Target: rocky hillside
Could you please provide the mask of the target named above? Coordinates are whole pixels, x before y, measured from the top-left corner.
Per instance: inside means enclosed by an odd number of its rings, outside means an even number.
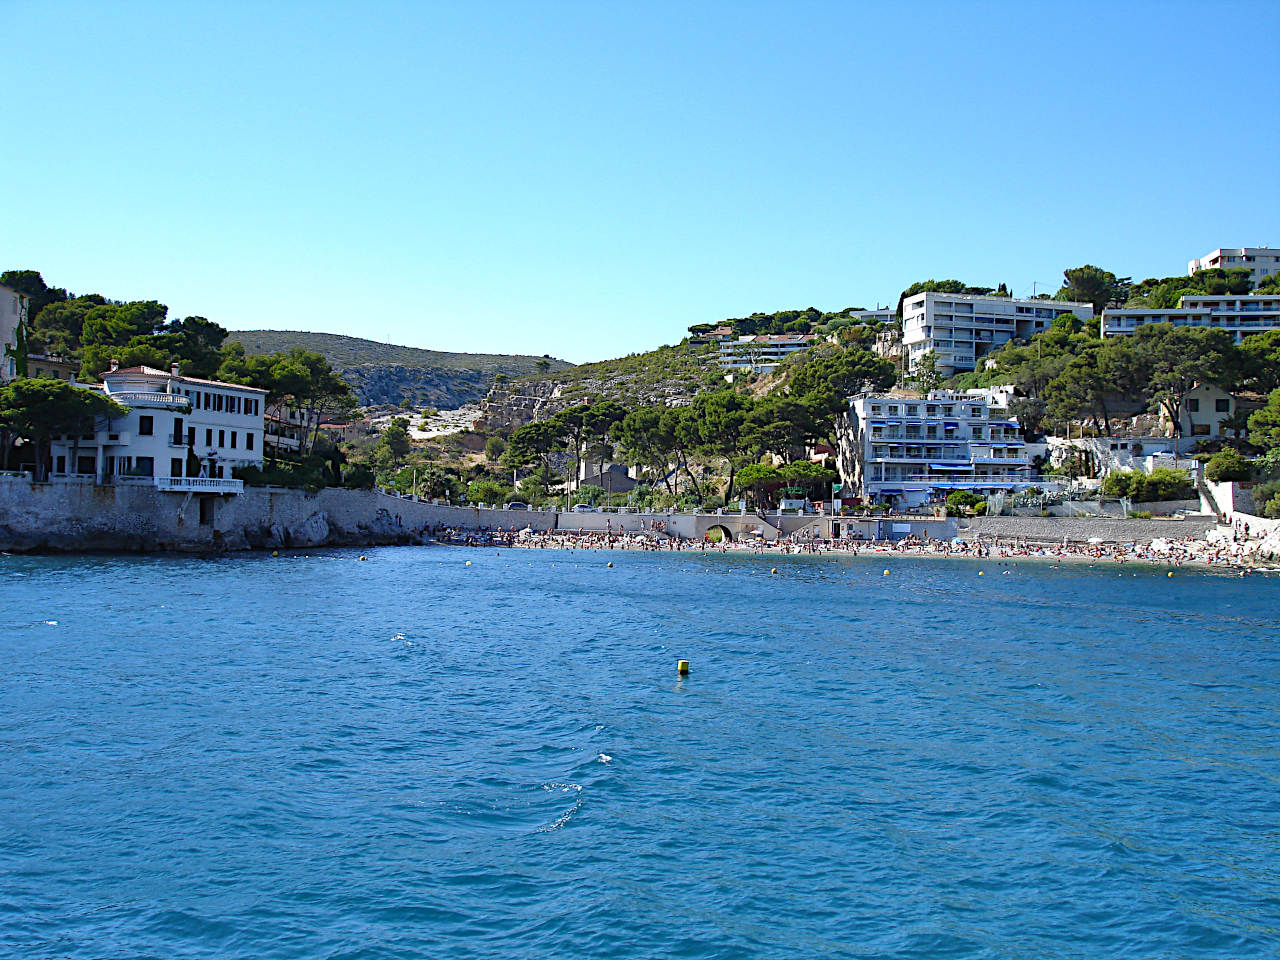
[[[300,331],[251,330],[231,332],[227,341],[240,341],[248,353],[274,353],[300,348],[323,354],[355,390],[361,405],[398,404],[406,398],[419,407],[455,408],[485,397],[498,374],[514,377],[539,373],[538,363],[546,363],[548,374],[572,368],[571,364],[553,358],[516,355],[452,353],[390,344],[347,336]]]
[[[723,373],[715,362],[714,348],[685,341],[678,345],[661,347],[654,351],[543,373],[536,373],[496,383],[481,405],[482,412],[476,428],[487,431],[503,431],[547,417],[560,409],[587,401],[614,399],[628,407],[649,404],[682,405],[703,390],[724,385]]]

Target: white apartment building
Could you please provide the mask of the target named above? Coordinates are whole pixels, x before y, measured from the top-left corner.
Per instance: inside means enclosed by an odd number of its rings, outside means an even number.
[[[94,430],[78,436],[56,437],[51,445],[52,476],[92,476],[100,483],[141,482],[169,491],[235,493],[242,491],[242,482],[231,475],[234,467],[262,465],[265,391],[242,385],[180,376],[176,364],[169,372],[146,366],[118,369],[115,364],[103,377],[103,392],[128,410],[126,417],[99,422]]]
[[[16,347],[18,327],[26,325],[28,317],[29,297],[6,286],[0,286],[0,383],[5,383],[17,378],[17,364],[15,358],[9,354],[9,349]]]
[[[1180,298],[1178,307],[1170,309],[1130,308],[1106,309],[1101,322],[1102,337],[1131,334],[1142,325],[1154,323],[1170,323],[1176,326],[1195,326],[1228,330],[1238,344],[1245,336],[1280,328],[1280,295],[1190,295]]]
[[[1034,483],[1017,421],[993,416],[984,398],[942,391],[916,398],[874,394],[854,398],[849,402],[852,428],[852,458],[841,455],[841,477],[863,496],[877,502],[892,501],[909,507],[943,499],[953,490],[969,490],[981,495],[1024,488]]]
[[[1188,275],[1193,275],[1200,270],[1209,269],[1230,269],[1247,268],[1250,272],[1250,279],[1255,286],[1265,277],[1280,273],[1280,250],[1266,247],[1254,248],[1220,248],[1198,259],[1191,260],[1188,265]]]
[[[814,340],[813,334],[766,334],[740,336],[735,339],[723,339],[718,342],[719,365],[725,369],[758,372],[769,372],[776,368],[788,355],[810,348]]]
[[[947,376],[976,369],[984,356],[1013,339],[1027,339],[1048,329],[1055,317],[1070,313],[1085,321],[1093,317],[1092,304],[1077,302],[924,292],[907,299],[903,304],[902,339],[908,365],[913,369],[925,354],[934,352],[940,375]]]

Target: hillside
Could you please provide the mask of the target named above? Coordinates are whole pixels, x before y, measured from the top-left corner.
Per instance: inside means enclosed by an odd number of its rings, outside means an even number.
[[[274,353],[299,348],[323,354],[352,386],[362,404],[397,404],[407,398],[416,406],[456,407],[484,398],[498,373],[513,377],[537,373],[539,360],[548,363],[548,372],[572,368],[566,361],[519,355],[453,353],[384,343],[355,337],[302,331],[251,330],[230,332],[227,342],[240,341],[248,353]]]
[[[686,402],[700,391],[724,384],[723,374],[714,361],[714,347],[686,342],[624,357],[545,372],[536,372],[494,386],[484,403],[480,424],[487,429],[511,428],[543,417],[549,412],[589,400],[614,399],[628,406],[657,403],[676,405]]]

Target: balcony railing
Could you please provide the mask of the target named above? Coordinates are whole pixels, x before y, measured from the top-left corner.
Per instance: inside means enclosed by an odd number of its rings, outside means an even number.
[[[123,392],[108,394],[109,398],[121,404],[131,407],[153,407],[165,409],[184,410],[190,409],[192,403],[188,397],[170,394],[145,392]]]
[[[155,486],[162,491],[183,493],[187,492],[204,493],[243,493],[243,481],[238,479],[230,479],[195,477],[155,477]]]

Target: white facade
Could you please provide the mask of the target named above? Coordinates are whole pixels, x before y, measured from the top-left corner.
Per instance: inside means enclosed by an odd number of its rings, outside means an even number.
[[[1131,334],[1140,326],[1153,323],[1170,323],[1176,326],[1194,326],[1228,330],[1237,344],[1246,336],[1280,328],[1280,295],[1190,295],[1182,297],[1177,308],[1167,309],[1132,308],[1108,309],[1104,311],[1101,324],[1102,337]]]
[[[1266,247],[1255,248],[1220,248],[1200,258],[1191,260],[1188,265],[1188,275],[1193,275],[1200,270],[1209,269],[1234,269],[1245,268],[1250,271],[1250,279],[1255,286],[1264,278],[1271,275],[1280,274],[1280,250]]]
[[[1178,434],[1185,437],[1228,436],[1232,434],[1231,430],[1222,428],[1222,423],[1234,416],[1238,408],[1237,400],[1233,395],[1214,384],[1208,383],[1198,383],[1184,397],[1179,408]],[[1161,411],[1161,423],[1166,429],[1170,426],[1167,415],[1162,406]]]
[[[8,351],[17,345],[17,329],[27,323],[29,300],[27,296],[6,286],[0,286],[0,384],[17,378],[17,364],[15,358]]]
[[[924,292],[907,299],[903,304],[902,339],[909,367],[914,369],[924,355],[930,352],[935,353],[938,371],[943,376],[974,370],[985,355],[1015,338],[1027,339],[1048,329],[1055,317],[1070,313],[1085,321],[1093,317],[1093,305],[1077,302]]]
[[[179,376],[176,367],[168,372],[144,366],[113,370],[103,375],[104,393],[129,411],[123,418],[99,422],[91,433],[55,438],[52,444],[52,475],[92,475],[99,483],[149,482],[162,489],[183,492],[239,492],[243,484],[231,476],[234,467],[262,465],[265,391],[248,386]]]
[[[910,506],[943,499],[953,490],[968,490],[981,494],[1025,488],[1034,482],[1017,421],[993,417],[985,399],[948,392],[935,392],[922,399],[869,394],[850,401],[850,418],[853,430],[853,476],[845,478],[865,497],[878,501],[899,500]]]
[[[732,339],[720,340],[718,348],[720,365],[725,369],[764,372],[772,371],[789,355],[810,348],[814,338],[811,334],[775,334],[771,335],[747,335]]]

